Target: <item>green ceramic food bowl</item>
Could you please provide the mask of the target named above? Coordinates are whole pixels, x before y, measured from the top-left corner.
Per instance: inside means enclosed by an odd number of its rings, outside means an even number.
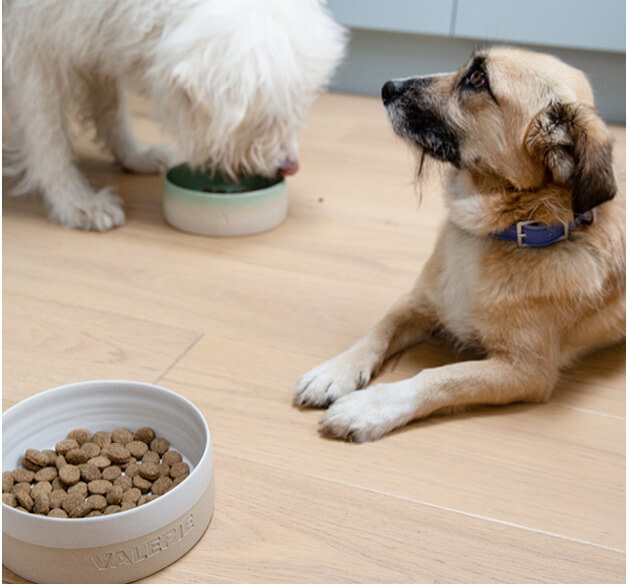
[[[191,233],[212,236],[240,236],[263,232],[278,226],[285,219],[287,212],[287,197],[285,180],[281,178],[269,178],[257,176],[243,177],[238,184],[229,183],[218,172],[212,175],[194,170],[187,165],[183,164],[172,168],[166,174],[164,184],[163,210],[166,220],[174,227]]]

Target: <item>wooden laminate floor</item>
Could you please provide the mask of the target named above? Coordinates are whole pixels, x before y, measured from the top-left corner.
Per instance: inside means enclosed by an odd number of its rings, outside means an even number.
[[[507,583],[597,584],[625,582],[625,346],[593,354],[565,374],[549,404],[492,408],[416,423],[377,442],[360,445],[325,439],[316,434],[320,411],[299,411],[291,406],[293,384],[304,371],[343,350],[373,324],[412,283],[430,253],[443,212],[438,175],[425,187],[421,206],[412,184],[413,161],[405,145],[394,137],[378,100],[330,93],[316,102],[301,137],[301,173],[288,180],[290,211],[286,223],[270,233],[235,239],[202,238],[176,231],[164,223],[160,208],[161,177],[124,174],[83,135],[76,141],[83,168],[96,184],[114,183],[126,203],[127,224],[104,235],[67,230],[46,221],[43,204],[35,198],[4,198],[3,235],[3,408],[55,385],[88,379],[117,378],[159,383],[197,403],[210,425],[215,451],[216,511],[209,529],[196,547],[177,563],[145,580],[151,584],[240,583]],[[424,368],[463,358],[447,347],[428,345],[415,348],[385,366],[383,380],[402,379]],[[138,134],[146,143],[161,140],[145,105],[131,102]],[[625,127],[615,127],[617,177],[625,189]],[[4,582],[25,582],[4,568]]]

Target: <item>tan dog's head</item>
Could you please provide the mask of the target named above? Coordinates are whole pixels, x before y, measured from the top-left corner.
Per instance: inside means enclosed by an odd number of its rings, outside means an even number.
[[[475,52],[467,64],[457,72],[389,81],[382,87],[382,98],[395,131],[427,154],[470,174],[473,181],[489,189],[500,188],[519,191],[533,191],[551,183],[570,189],[573,213],[582,213],[612,198],[617,190],[611,164],[611,142],[610,133],[594,109],[592,90],[584,74],[551,56],[509,48],[494,48]]]

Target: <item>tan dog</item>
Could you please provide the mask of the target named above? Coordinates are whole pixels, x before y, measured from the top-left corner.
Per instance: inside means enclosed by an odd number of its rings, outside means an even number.
[[[620,341],[625,335],[625,196],[617,197],[611,164],[611,137],[594,108],[592,91],[584,75],[553,57],[507,48],[478,51],[460,71],[442,75],[389,81],[381,91],[393,129],[424,153],[454,166],[445,190],[449,214],[434,251],[412,291],[401,298],[381,322],[345,352],[310,371],[300,379],[295,391],[296,406],[330,407],[321,420],[321,430],[328,435],[359,441],[374,440],[394,429],[438,411],[478,404],[504,404],[517,401],[538,402],[549,400],[561,370],[581,354]],[[389,356],[441,333],[464,345],[481,347],[486,358],[424,370],[408,380],[375,385],[360,392]]]

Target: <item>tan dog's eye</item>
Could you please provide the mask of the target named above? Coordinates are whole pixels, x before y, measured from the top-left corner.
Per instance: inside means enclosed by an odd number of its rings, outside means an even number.
[[[480,88],[484,86],[486,82],[486,80],[484,72],[480,70],[474,70],[468,77],[468,84],[475,88]]]

